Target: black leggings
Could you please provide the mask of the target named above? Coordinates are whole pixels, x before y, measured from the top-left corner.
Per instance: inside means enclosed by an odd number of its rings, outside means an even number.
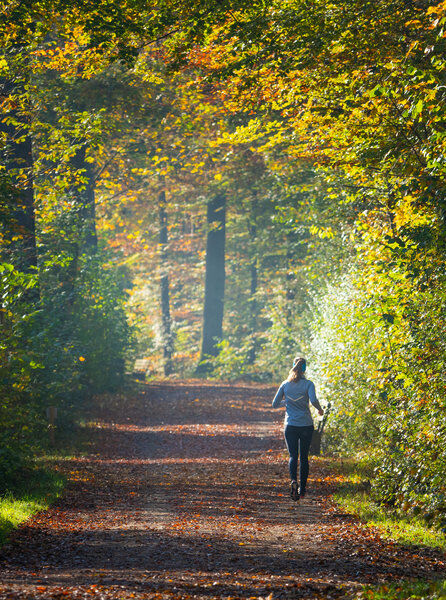
[[[301,491],[305,491],[309,470],[308,455],[314,429],[313,425],[307,426],[299,426],[287,425],[284,432],[287,448],[290,456],[289,463],[289,468],[291,480],[297,480],[297,467],[300,449],[300,487]]]

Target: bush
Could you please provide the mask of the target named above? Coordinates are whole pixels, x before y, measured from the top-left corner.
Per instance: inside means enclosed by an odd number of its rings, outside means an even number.
[[[46,257],[39,272],[28,274],[21,273],[10,264],[0,264],[0,281],[2,292],[2,310],[0,322],[0,420],[2,424],[0,463],[0,491],[8,488],[12,480],[26,465],[29,460],[48,446],[46,411],[47,406],[56,406],[59,410],[58,419],[67,431],[82,415],[88,395],[114,390],[122,385],[124,374],[124,356],[130,342],[130,333],[123,306],[125,298],[123,274],[106,265],[104,256],[86,257],[72,257],[61,252],[56,259]]]
[[[445,402],[446,392],[446,327],[442,317],[446,310],[446,278],[440,268],[428,275],[435,278],[435,286],[421,285],[424,274],[409,277],[405,266],[400,266],[400,270],[395,269],[391,278],[377,280],[373,270],[352,271],[316,301],[318,315],[314,322],[313,357],[318,366],[318,378],[321,391],[333,403],[333,413],[327,432],[331,436],[332,446],[351,453],[366,448],[377,464],[372,482],[372,492],[376,501],[400,508],[409,513],[422,515],[428,522],[446,529],[446,449],[442,443],[446,430]]]

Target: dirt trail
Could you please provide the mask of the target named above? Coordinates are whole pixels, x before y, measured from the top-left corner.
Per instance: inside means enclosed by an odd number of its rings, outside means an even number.
[[[272,388],[181,383],[146,385],[140,395],[99,415],[97,426],[91,429],[94,453],[86,457],[66,460],[62,467],[71,477],[65,496],[50,510],[35,517],[20,529],[0,555],[0,598],[224,598],[337,598],[352,592],[362,583],[374,583],[395,578],[444,575],[444,556],[434,551],[407,549],[381,538],[372,530],[361,526],[355,519],[339,512],[327,498],[336,482],[320,460],[312,459],[308,497],[296,504],[290,501],[282,431],[282,413],[271,409]]]

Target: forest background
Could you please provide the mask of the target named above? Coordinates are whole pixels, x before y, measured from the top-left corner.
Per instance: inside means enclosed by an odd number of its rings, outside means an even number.
[[[446,526],[445,369],[445,149],[445,41],[446,3],[420,0],[329,2],[322,0],[253,1],[141,2],[40,1],[2,2],[0,21],[1,132],[0,209],[1,218],[0,395],[2,489],[11,489],[20,471],[45,447],[47,406],[57,406],[66,431],[81,417],[90,397],[119,389],[135,357],[149,357],[152,376],[197,377],[280,383],[296,353],[306,355],[321,398],[333,404],[328,441],[332,451],[367,453],[374,465],[373,494],[379,502],[402,505],[441,527]]]

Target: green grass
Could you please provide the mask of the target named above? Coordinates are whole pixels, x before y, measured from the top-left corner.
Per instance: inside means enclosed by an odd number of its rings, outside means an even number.
[[[343,478],[333,499],[346,512],[359,516],[366,526],[377,528],[382,537],[395,540],[404,545],[423,546],[446,551],[446,536],[438,530],[430,527],[421,518],[414,515],[410,515],[398,508],[391,510],[374,502],[369,493],[369,482],[373,475],[370,465],[365,462],[350,460],[335,461],[331,460],[330,467]],[[407,581],[377,586],[364,586],[361,592],[356,595],[354,599],[378,600],[446,600],[446,580],[430,581],[426,579],[416,581]]]
[[[362,591],[355,596],[355,599],[362,600],[446,600],[446,581],[411,581],[378,586],[365,586]]]
[[[401,543],[409,545],[434,547],[446,551],[446,536],[437,530],[428,527],[424,521],[420,518],[415,516],[407,516],[402,514],[398,511],[389,511],[378,505],[372,501],[366,492],[360,491],[353,494],[340,490],[335,496],[336,502],[347,512],[358,515],[368,525],[378,529],[382,537],[394,539]]]
[[[14,492],[9,492],[0,499],[0,546],[6,542],[11,531],[38,511],[47,509],[61,493],[65,483],[65,479],[60,474],[42,469],[36,469],[27,473],[27,478],[23,477],[14,490]]]
[[[346,512],[357,515],[369,526],[377,528],[383,537],[396,540],[403,544],[436,548],[446,551],[446,536],[438,530],[428,526],[422,517],[410,514],[397,508],[391,510],[374,502],[368,492],[369,482],[373,475],[371,468],[367,463],[350,460],[346,461],[330,461],[330,465],[337,473],[343,476],[343,480],[334,496],[335,500]]]

